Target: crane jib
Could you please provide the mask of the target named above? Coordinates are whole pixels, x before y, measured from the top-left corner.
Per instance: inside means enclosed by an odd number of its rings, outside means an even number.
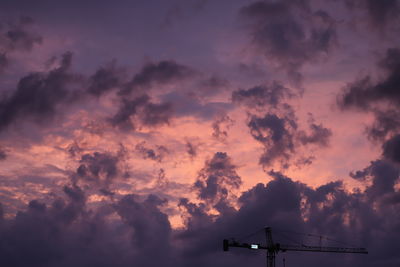
[[[274,243],[272,239],[272,231],[270,227],[266,227],[265,229],[267,245],[264,245],[252,243],[241,243],[234,240],[230,241],[226,239],[223,240],[223,250],[228,251],[230,246],[231,247],[246,248],[255,250],[262,249],[267,251],[267,267],[275,267],[275,255],[279,252],[293,251],[316,252],[341,253],[351,253],[368,254],[368,251],[364,248],[335,247],[321,246],[311,246],[300,244],[302,245],[289,245],[277,243]]]

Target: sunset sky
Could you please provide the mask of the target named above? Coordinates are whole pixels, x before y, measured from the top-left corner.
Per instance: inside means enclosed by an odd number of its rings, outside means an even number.
[[[0,266],[166,266],[223,266],[265,266],[265,252],[239,249],[222,252],[222,239],[248,237],[242,242],[264,241],[258,230],[270,225],[278,243],[368,248],[369,255],[286,252],[277,256],[277,267],[285,257],[286,266],[400,266],[400,34],[400,0],[186,0],[50,1],[0,0]]]

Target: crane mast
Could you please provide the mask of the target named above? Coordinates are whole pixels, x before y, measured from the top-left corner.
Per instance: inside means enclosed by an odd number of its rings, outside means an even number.
[[[275,257],[278,252],[294,251],[317,252],[343,253],[351,253],[368,254],[368,251],[364,248],[333,247],[329,246],[318,246],[296,245],[291,245],[276,243],[273,242],[272,233],[271,227],[265,227],[266,245],[246,243],[242,243],[234,241],[230,241],[226,239],[223,240],[223,250],[228,252],[229,247],[233,247],[253,249],[259,249],[266,250],[267,254],[267,267],[275,267]]]

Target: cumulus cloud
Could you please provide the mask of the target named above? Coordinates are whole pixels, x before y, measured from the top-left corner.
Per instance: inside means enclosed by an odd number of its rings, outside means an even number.
[[[1,36],[0,43],[3,48],[7,51],[19,50],[23,50],[30,51],[35,44],[42,44],[42,37],[39,35],[27,29],[30,25],[34,23],[33,19],[29,17],[21,17],[17,23],[9,23],[3,27],[5,31]]]
[[[187,140],[186,141],[185,145],[187,154],[192,158],[196,157],[197,156],[198,146],[197,147],[194,143]]]
[[[368,112],[372,112],[375,116],[375,122],[366,129],[368,134],[372,139],[381,141],[386,139],[397,133],[400,127],[399,119],[400,109],[400,91],[397,89],[400,88],[400,50],[396,48],[391,48],[386,51],[384,58],[378,63],[378,67],[383,71],[384,76],[376,81],[369,75],[347,85],[338,97],[338,104],[343,110],[351,109],[355,109]]]
[[[366,0],[365,3],[369,15],[372,23],[377,26],[381,27],[392,20],[396,20],[400,14],[400,7],[399,2],[395,0],[376,1],[370,0]]]
[[[273,164],[278,163],[285,168],[289,167],[291,160],[299,150],[302,147],[313,145],[319,147],[328,147],[330,138],[332,135],[332,131],[321,124],[316,124],[311,114],[311,118],[309,121],[309,133],[299,128],[296,116],[294,114],[290,107],[287,112],[282,114],[270,112],[265,113],[265,115],[261,116],[253,114],[249,116],[248,127],[253,138],[263,145],[264,151],[259,160],[259,163],[264,167],[271,167]],[[298,165],[309,165],[312,161],[313,157],[309,156],[296,161]]]
[[[34,23],[33,19],[25,16],[20,18],[17,22],[1,23],[0,26],[0,73],[7,67],[9,63],[9,59],[8,55],[16,51],[31,51],[35,45],[41,44],[43,40],[42,36],[32,30],[30,26]]]
[[[27,211],[19,212],[13,220],[1,225],[1,234],[3,242],[1,242],[1,265],[12,266],[24,266],[28,264],[34,266],[88,266],[104,266],[115,265],[122,266],[141,265],[156,266],[163,262],[171,266],[166,260],[169,255],[168,251],[170,226],[166,216],[158,208],[161,200],[154,196],[150,196],[142,202],[132,195],[127,195],[112,206],[104,206],[95,212],[88,212],[84,202],[79,204],[73,199],[66,201],[60,198],[53,202],[50,206],[36,201],[30,202]],[[149,259],[148,254],[157,247],[162,249],[164,255]],[[119,220],[113,221],[108,215],[116,214]]]
[[[225,202],[228,197],[229,192],[235,189],[238,189],[242,182],[241,177],[237,174],[236,170],[236,166],[232,163],[232,159],[224,152],[217,152],[211,159],[207,161],[204,168],[200,170],[199,175],[194,185],[195,189],[198,190],[199,198],[205,201],[214,205],[220,202]]]
[[[315,144],[321,146],[321,147],[328,146],[329,144],[330,137],[332,136],[332,132],[330,129],[325,127],[321,124],[316,124],[314,119],[311,114],[311,116],[309,120],[309,123],[310,133],[308,134],[303,131],[299,131],[298,135],[300,135],[298,137],[300,141],[303,145],[311,144]]]
[[[399,183],[398,182],[400,177],[400,171],[399,167],[388,161],[382,160],[375,160],[370,163],[365,169],[350,173],[353,178],[369,183],[369,187],[365,191],[371,201],[388,199],[396,198],[400,193],[395,189],[395,185]],[[377,204],[386,204],[381,202]]]
[[[364,77],[348,85],[344,90],[343,94],[339,99],[339,103],[342,107],[347,108],[353,107],[365,110],[372,109],[374,104],[378,102],[384,102],[395,105],[399,105],[400,101],[400,94],[398,89],[400,82],[400,49],[395,48],[391,48],[386,51],[385,57],[379,62],[378,66],[385,72],[385,76],[382,80],[375,82],[372,80],[371,76]]]
[[[71,177],[72,183],[75,185],[80,184],[80,182],[91,185],[96,185],[105,193],[109,192],[109,188],[113,181],[118,178],[124,177],[120,168],[121,155],[114,155],[110,153],[106,152],[95,152],[92,154],[87,153],[82,155],[79,161],[79,166],[76,171]]]
[[[274,62],[280,67],[284,68],[291,79],[294,83],[298,84],[302,81],[302,76],[300,72],[302,66],[307,63],[320,59],[322,55],[329,53],[336,44],[337,40],[336,35],[336,22],[327,12],[322,10],[312,11],[307,1],[256,1],[241,8],[240,13],[243,18],[250,23],[249,27],[253,43],[266,57]]]
[[[90,84],[87,90],[91,94],[96,96],[100,96],[105,93],[111,90],[122,86],[122,77],[125,71],[121,68],[118,68],[115,61],[99,68],[89,79]]]
[[[187,231],[185,238],[202,245],[213,240],[212,236],[223,236],[228,237],[235,233],[238,239],[267,225],[275,229],[275,242],[306,244],[318,244],[318,238],[310,239],[300,233],[318,233],[332,238],[322,238],[322,244],[343,247],[355,246],[347,244],[361,244],[367,247],[370,252],[377,250],[385,255],[371,256],[350,255],[344,259],[340,254],[333,256],[328,254],[296,255],[291,260],[312,266],[322,262],[328,266],[335,266],[340,263],[346,266],[362,266],[367,262],[377,264],[384,262],[394,266],[399,260],[395,249],[387,251],[373,241],[375,237],[394,244],[398,236],[394,237],[388,232],[371,233],[371,229],[382,227],[386,229],[396,229],[396,222],[387,225],[381,216],[391,214],[397,218],[396,211],[399,207],[393,202],[386,202],[379,204],[388,197],[381,194],[370,193],[381,187],[376,183],[369,185],[366,191],[351,193],[345,190],[342,182],[338,181],[328,183],[314,189],[291,179],[278,172],[270,171],[269,175],[274,179],[267,184],[259,184],[243,193],[239,199],[241,207],[236,212],[224,215],[218,218],[212,224],[212,218],[204,212],[204,207],[190,203],[184,202],[188,215],[193,215],[187,222]],[[244,261],[253,264],[265,264],[253,254],[246,257],[245,251],[232,251],[228,257],[233,257],[238,254],[245,257]],[[382,180],[392,177],[393,173],[385,171],[386,167],[394,168],[390,165],[379,167],[375,174]],[[218,254],[212,250],[219,249],[207,247],[203,253],[205,257]],[[258,240],[263,241],[262,231],[258,236],[247,237],[246,242]],[[209,230],[210,236],[202,236],[200,241],[196,239],[205,229]],[[387,188],[382,192],[393,192],[393,183],[389,182]],[[217,266],[229,266],[226,258]],[[194,254],[196,248],[187,249]],[[280,229],[285,229],[290,231],[280,233]],[[292,255],[289,252],[285,257],[289,259]],[[241,260],[235,259],[236,263]]]
[[[59,118],[67,108],[76,103],[86,103],[93,97],[98,99],[108,93],[117,92],[117,94],[112,96],[119,106],[115,114],[105,119],[113,126],[123,130],[136,130],[142,127],[156,127],[162,125],[168,125],[174,115],[182,115],[182,113],[209,118],[210,113],[215,113],[227,108],[222,103],[208,103],[203,106],[198,100],[192,98],[192,103],[181,101],[180,96],[175,94],[169,98],[164,95],[161,100],[154,100],[148,89],[155,85],[163,86],[167,84],[186,79],[193,76],[196,72],[190,68],[172,61],[162,61],[145,65],[130,81],[126,80],[127,72],[125,68],[118,66],[115,60],[97,69],[93,74],[89,76],[71,71],[72,59],[72,53],[68,52],[62,56],[58,66],[47,72],[39,72],[28,74],[19,81],[16,90],[11,90],[0,99],[0,130],[4,130],[10,126],[25,121],[47,124],[54,118]],[[209,83],[218,83],[217,78]],[[210,84],[206,86],[216,86],[216,84]]]
[[[115,115],[110,119],[111,124],[120,128],[129,130],[134,129],[141,126],[155,126],[164,124],[168,124],[172,116],[173,109],[171,103],[166,102],[164,103],[154,103],[150,102],[150,97],[146,94],[145,94],[130,100],[123,98],[121,105],[119,109]]]
[[[290,89],[285,87],[280,83],[275,81],[270,85],[263,85],[257,86],[247,89],[240,89],[232,92],[232,101],[235,103],[243,104],[251,108],[263,108],[269,106],[276,108],[283,100],[291,96]]]
[[[230,128],[234,123],[234,120],[233,120],[227,115],[223,116],[222,116],[214,121],[212,125],[213,131],[212,136],[218,140],[223,141],[225,141],[228,136],[228,132]]]
[[[394,136],[393,137],[383,144],[383,156],[386,158],[398,163],[400,163],[400,134],[398,134]]]
[[[155,63],[149,63],[144,66],[137,74],[135,74],[131,81],[124,85],[124,87],[120,92],[121,95],[125,95],[138,90],[142,92],[144,90],[148,90],[150,86],[164,84],[174,82],[191,77],[196,73],[194,70],[189,67],[179,64],[172,60],[166,60]]]
[[[387,26],[391,24],[394,25],[398,22],[398,18],[400,13],[400,6],[398,0],[386,0],[382,1],[366,0],[359,0],[353,1],[349,0],[345,0],[346,5],[352,10],[357,9],[366,11],[368,21],[372,28],[377,29],[383,32]]]
[[[168,249],[170,240],[171,228],[168,218],[168,216],[160,211],[159,207],[165,203],[165,201],[154,195],[149,195],[144,201],[140,202],[135,195],[127,195],[122,198],[115,206],[117,213],[125,223],[134,229],[132,236],[132,241],[136,248],[135,253],[140,253],[142,258],[147,253],[156,250],[163,250],[163,255],[167,256]],[[154,260],[143,258],[143,264],[150,264]],[[157,262],[161,259],[157,259],[155,261]]]
[[[146,147],[146,142],[144,141],[139,143],[135,146],[135,151],[139,154],[140,154],[142,158],[146,159],[150,159],[155,161],[157,162],[161,162],[168,153],[169,155],[169,151],[165,146],[161,145],[155,147],[157,148],[154,149]]]
[[[384,140],[389,136],[393,135],[395,133],[399,132],[400,128],[400,110],[390,108],[381,110],[377,109],[373,111],[375,118],[374,122],[370,125],[366,125],[366,131],[368,135],[372,140],[376,140],[380,141]]]
[[[68,52],[63,55],[60,62],[60,66],[46,73],[32,73],[22,78],[19,82],[16,90],[3,97],[0,101],[0,130],[3,130],[13,124],[17,123],[21,120],[32,119],[38,122],[46,122],[54,117],[59,110],[62,104],[68,104],[77,100],[80,93],[76,87],[81,85],[81,76],[70,72],[72,54]]]
[[[49,146],[68,150],[71,156],[78,159],[76,169],[72,172],[57,170],[57,176],[71,176],[68,185],[60,185],[60,178],[54,179],[47,194],[29,203],[14,216],[7,210],[13,205],[0,205],[0,266],[7,266],[154,266],[214,266],[225,267],[237,265],[263,266],[265,259],[264,255],[250,250],[222,253],[221,240],[234,236],[241,237],[270,225],[273,229],[275,241],[310,245],[307,239],[297,238],[299,232],[326,235],[348,243],[355,243],[368,247],[372,253],[367,257],[356,255],[320,255],[285,254],[288,260],[304,266],[367,266],[398,266],[400,262],[398,251],[400,211],[399,176],[399,102],[396,94],[398,59],[396,49],[392,49],[380,64],[385,75],[381,80],[368,79],[352,92],[351,85],[342,93],[343,108],[356,107],[361,110],[375,113],[377,120],[366,130],[382,139],[382,157],[350,175],[365,185],[365,189],[347,191],[343,182],[333,181],[317,187],[303,184],[275,170],[267,172],[269,183],[260,183],[239,193],[246,171],[239,169],[234,159],[224,152],[213,153],[197,174],[191,187],[173,182],[182,161],[178,161],[171,170],[157,167],[153,180],[156,188],[137,189],[133,184],[124,184],[121,191],[112,186],[117,179],[126,177],[122,169],[124,160],[122,153],[100,152],[97,136],[80,135],[79,128],[74,128],[74,138],[80,141],[64,149],[72,141],[55,137]],[[207,102],[207,97],[215,96],[223,88],[229,87],[230,82],[218,76],[203,76],[191,68],[171,60],[147,63],[129,81],[126,70],[113,62],[100,67],[90,76],[73,73],[71,69],[71,54],[66,53],[57,67],[47,72],[27,74],[15,89],[0,99],[0,131],[26,120],[45,123],[76,101],[89,101],[109,116],[103,126],[131,130],[169,124],[174,116],[195,116],[184,121],[206,120],[212,128],[214,137],[221,141],[227,138],[233,119],[228,112],[234,106],[225,102]],[[249,22],[254,44],[267,57],[268,62],[282,68],[298,84],[301,80],[302,66],[322,58],[332,50],[336,42],[335,21],[324,11],[312,11],[307,1],[277,1],[253,2],[241,9],[241,15]],[[290,90],[277,81],[234,91],[231,96],[232,103],[245,109],[248,115],[247,125],[250,135],[264,148],[259,163],[266,169],[282,164],[284,168],[293,162],[311,163],[312,157],[297,156],[312,146],[327,147],[333,132],[313,119],[308,120],[308,128],[302,128],[288,99],[294,97]],[[134,152],[142,158],[161,163],[169,153],[165,145],[153,146],[146,142],[138,143],[137,138],[169,139],[170,135],[159,138],[152,133],[129,134],[128,142],[133,142]],[[40,41],[15,31],[8,37],[14,45],[13,51],[29,51]],[[199,148],[203,140],[176,140],[191,158],[197,157],[191,164],[195,166],[202,155]],[[181,88],[174,90],[176,85],[193,77],[194,86],[186,96]],[[0,69],[7,67],[9,53],[0,52]],[[380,16],[386,21],[392,20],[392,16],[386,5]],[[183,226],[174,230],[172,226],[179,215],[183,217]],[[279,228],[298,232],[288,236],[278,234]],[[339,244],[323,239],[323,245],[348,246]],[[0,160],[9,159],[0,146]],[[112,139],[114,135],[111,128],[103,137]],[[31,172],[26,179],[37,179]],[[116,132],[118,138],[124,137],[123,132]],[[25,193],[20,202],[31,196]],[[206,152],[212,147],[204,143]],[[11,192],[1,189],[1,195]],[[18,158],[25,159],[19,150]],[[180,198],[183,191],[188,198]],[[185,128],[182,133],[193,133]],[[17,193],[24,193],[20,186]],[[265,241],[263,234],[259,239]]]
[[[150,266],[204,266],[230,266],[234,263],[239,264],[264,264],[265,257],[257,257],[252,253],[244,251],[234,251],[222,254],[221,239],[233,236],[240,237],[259,230],[267,225],[272,227],[276,242],[291,243],[296,242],[308,245],[318,245],[318,239],[303,239],[298,233],[318,233],[346,243],[364,245],[372,252],[369,256],[357,255],[349,255],[344,258],[339,254],[285,254],[286,258],[296,260],[300,264],[314,265],[323,262],[327,266],[364,266],[367,262],[376,265],[386,262],[388,266],[395,266],[400,260],[396,249],[382,248],[381,242],[395,246],[399,236],[397,229],[398,215],[398,193],[394,188],[399,178],[399,169],[389,163],[375,160],[367,169],[366,174],[373,180],[364,191],[347,192],[340,181],[331,182],[316,188],[312,188],[274,171],[268,173],[272,180],[266,184],[258,184],[241,194],[238,209],[229,208],[229,212],[212,215],[208,212],[207,204],[203,202],[196,204],[186,199],[181,199],[179,204],[185,217],[185,229],[172,229],[166,213],[161,210],[169,203],[154,195],[143,196],[135,195],[127,195],[110,204],[105,204],[97,209],[88,209],[85,194],[80,187],[64,187],[65,197],[59,197],[48,205],[38,201],[31,201],[25,211],[20,211],[14,218],[3,218],[0,224],[1,247],[0,252],[0,264],[8,266],[24,266],[28,263],[33,266],[88,266],[106,266],[110,264],[121,266],[143,265]],[[200,200],[213,199],[219,194],[223,194],[226,186],[237,186],[240,181],[228,156],[224,153],[219,152],[207,163],[195,185],[201,181],[202,185],[198,186]],[[321,245],[342,246],[350,246],[324,238]],[[251,236],[263,242],[264,237],[260,231],[260,236]],[[156,258],[147,256],[155,251],[159,251]],[[214,175],[220,183],[213,183]],[[391,216],[391,221],[384,220]],[[285,235],[283,230],[288,230]]]
[[[287,168],[291,159],[298,151],[301,146],[314,145],[320,147],[324,147],[328,146],[332,131],[321,124],[316,123],[311,113],[308,121],[309,131],[305,131],[298,126],[298,120],[294,109],[287,101],[296,96],[291,90],[280,83],[275,81],[268,85],[263,85],[252,87],[248,89],[241,89],[237,90],[232,93],[232,101],[237,104],[242,105],[248,110],[249,117],[247,125],[253,138],[262,144],[264,148],[264,152],[261,156],[259,163],[265,167],[269,167],[278,162],[282,167]],[[297,160],[297,165],[302,165],[311,164],[313,157],[307,156]]]
[[[281,160],[286,161],[290,158],[290,154],[293,153],[295,148],[293,132],[297,127],[297,123],[289,118],[279,117],[275,114],[267,114],[263,117],[252,116],[248,124],[251,135],[265,147],[265,151],[259,161],[262,166],[269,166],[276,160]]]

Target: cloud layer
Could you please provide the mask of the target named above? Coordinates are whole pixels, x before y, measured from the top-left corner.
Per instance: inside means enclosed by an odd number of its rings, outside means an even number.
[[[367,247],[369,255],[303,253],[278,253],[277,266],[285,258],[287,265],[321,266],[399,266],[400,140],[400,40],[398,36],[399,1],[346,0],[218,1],[186,0],[141,2],[123,1],[119,3],[99,2],[95,5],[74,1],[54,4],[50,1],[31,2],[17,0],[1,2],[0,44],[0,266],[228,266],[243,265],[256,266],[265,264],[265,254],[252,250],[234,249],[223,253],[221,245],[222,239],[235,237],[238,242],[265,242],[264,226],[271,226],[275,242],[284,244],[350,247]]]

